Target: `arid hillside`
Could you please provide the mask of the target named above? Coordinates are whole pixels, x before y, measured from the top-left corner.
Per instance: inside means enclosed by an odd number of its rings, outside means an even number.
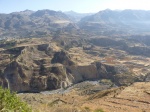
[[[65,92],[58,91],[53,93],[51,92],[45,92],[33,94],[18,94],[19,98],[20,96],[23,101],[25,101],[32,106],[35,111],[54,112],[61,112],[59,111],[66,112],[70,112],[74,111],[79,112],[113,112],[111,111],[120,112],[149,112],[150,108],[150,83],[148,82],[135,83],[132,85],[127,87],[121,86],[123,87],[115,87],[111,89],[108,89],[108,82],[106,84],[106,81],[102,81],[98,83],[95,83],[85,82],[74,86],[74,87],[64,91]],[[103,90],[105,85],[105,89],[107,88],[107,89],[108,90]]]

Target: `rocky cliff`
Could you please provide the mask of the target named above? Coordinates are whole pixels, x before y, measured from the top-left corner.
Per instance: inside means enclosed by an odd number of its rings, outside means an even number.
[[[8,88],[13,91],[22,92],[38,92],[48,90],[52,90],[60,88],[65,88],[72,85],[83,81],[90,80],[94,80],[107,79],[111,80],[114,84],[119,86],[124,85],[129,85],[136,81],[149,80],[148,75],[146,79],[137,77],[131,68],[123,64],[117,63],[119,64],[103,63],[99,59],[95,59],[94,60],[95,56],[91,57],[91,55],[85,53],[88,51],[93,51],[94,46],[88,49],[85,49],[81,47],[70,48],[69,50],[64,50],[65,45],[59,45],[58,43],[45,40],[44,44],[38,40],[36,44],[36,39],[29,42],[32,42],[20,45],[16,45],[21,42],[18,42],[15,46],[1,50],[0,62],[0,85]],[[120,45],[119,42],[117,41],[113,42],[107,41],[110,46],[117,45],[113,47],[115,47]],[[93,38],[93,40],[91,43],[96,44]],[[101,41],[96,41],[99,45]],[[120,44],[125,46],[126,44]],[[106,39],[101,39],[104,40]],[[33,43],[34,40],[34,45]],[[96,54],[91,54],[94,55]]]

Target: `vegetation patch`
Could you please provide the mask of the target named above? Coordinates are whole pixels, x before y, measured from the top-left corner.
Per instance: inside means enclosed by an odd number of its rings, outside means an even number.
[[[0,112],[7,112],[11,111],[12,112],[32,112],[32,110],[27,104],[27,103],[21,101],[20,98],[17,97],[15,93],[11,93],[10,90],[6,89],[3,89],[1,86],[0,88]]]
[[[7,49],[9,49],[15,46],[16,46],[17,42],[15,41],[6,41],[5,45],[4,43],[4,48]]]
[[[97,109],[95,110],[93,111],[95,112],[105,112],[101,109]]]
[[[84,109],[87,111],[85,112],[90,112],[92,110],[88,107],[84,107]]]

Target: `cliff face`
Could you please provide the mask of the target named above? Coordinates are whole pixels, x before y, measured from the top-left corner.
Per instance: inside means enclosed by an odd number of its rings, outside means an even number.
[[[75,83],[81,82],[87,80],[109,79],[118,85],[126,85],[130,84],[134,82],[136,78],[129,73],[128,74],[130,75],[125,75],[128,73],[122,73],[124,72],[119,73],[121,70],[114,66],[101,64],[100,62],[97,62],[90,65],[84,66],[79,66],[75,65],[71,66],[62,66],[64,65],[53,66],[48,68],[44,71],[40,72],[40,75],[38,72],[38,75],[34,75],[30,74],[32,76],[27,76],[20,65],[16,62],[13,62],[9,65],[8,65],[4,71],[5,80],[3,80],[3,83],[7,83],[8,88],[13,91],[24,92],[26,91],[31,92],[37,92],[47,90],[52,90],[60,88],[63,88]]]
[[[71,81],[67,78],[70,76],[66,74],[66,69],[64,66],[66,61],[66,64],[70,64],[72,60],[68,61],[69,58],[65,52],[62,52],[65,57],[61,57],[63,58],[61,59],[60,55],[58,55],[58,60],[56,60],[58,54],[61,54],[61,52],[56,52],[53,45],[49,44],[41,44],[39,45],[27,46],[8,49],[1,52],[4,56],[2,61],[6,61],[5,65],[1,65],[0,78],[0,85],[4,87],[8,88],[13,91],[22,92],[38,92],[44,90],[51,90],[60,88],[68,86],[72,82],[68,82]],[[51,63],[51,59],[57,62],[53,62],[54,64]]]
[[[119,85],[129,85],[135,81],[137,81],[137,79],[133,74],[128,68],[124,66],[107,64],[102,63],[99,61],[92,62],[84,65],[85,64],[78,64],[73,58],[69,53],[68,51],[65,51],[58,47],[55,43],[50,43],[52,44],[38,44],[27,46],[16,47],[9,49],[5,50],[1,52],[4,60],[2,61],[6,61],[4,66],[1,67],[0,78],[0,85],[4,87],[6,87],[13,91],[22,92],[37,92],[47,90],[52,90],[60,88],[64,88],[73,84],[87,80],[92,80],[107,79],[111,80],[114,84]]]

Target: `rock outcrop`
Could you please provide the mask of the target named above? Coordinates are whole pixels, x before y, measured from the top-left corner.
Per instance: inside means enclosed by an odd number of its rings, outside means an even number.
[[[88,80],[109,79],[117,85],[128,85],[134,82],[136,79],[130,72],[124,71],[123,72],[124,68],[123,67],[121,68],[114,66],[102,64],[99,62],[94,63],[90,65],[85,66],[81,66],[75,65],[69,66],[63,65],[61,64],[49,67],[45,67],[41,68],[44,70],[34,71],[33,71],[29,69],[27,70],[31,72],[26,72],[25,68],[23,66],[16,62],[13,62],[9,64],[4,71],[4,74],[5,80],[3,80],[3,83],[6,83],[7,81],[7,84],[5,84],[10,90],[20,92],[37,92],[47,90],[52,90],[66,87],[72,84],[73,84],[87,80]],[[1,84],[0,84],[3,86],[5,86]]]
[[[56,52],[54,55],[54,56],[51,62],[54,63],[60,63],[64,65],[70,66],[74,64],[73,60],[72,62],[70,56],[64,51],[59,51],[61,52]]]
[[[28,75],[26,75],[24,70],[23,69],[21,65],[15,61],[13,62],[12,62],[8,65],[7,66],[5,70],[4,71],[4,75],[7,82],[8,88],[13,91],[28,91],[29,89],[29,80],[27,79],[31,78],[26,76]]]

